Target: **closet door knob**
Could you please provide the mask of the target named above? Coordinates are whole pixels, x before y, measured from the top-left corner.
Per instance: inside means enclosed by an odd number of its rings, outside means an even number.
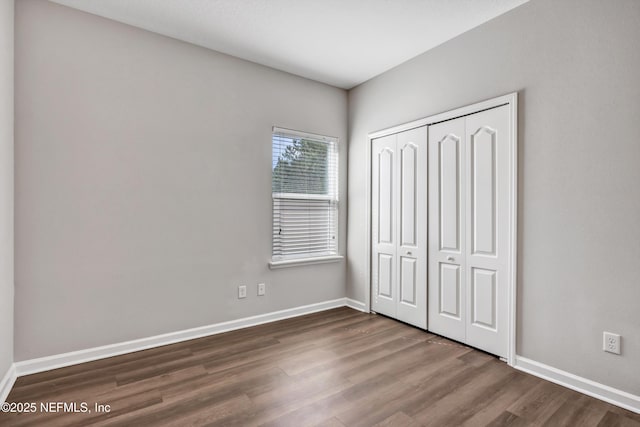
[[[455,259],[451,256],[448,256],[447,259],[448,261],[453,262],[454,260]]]
[[[407,255],[411,256],[413,254],[411,253],[413,252],[409,251],[408,250]]]

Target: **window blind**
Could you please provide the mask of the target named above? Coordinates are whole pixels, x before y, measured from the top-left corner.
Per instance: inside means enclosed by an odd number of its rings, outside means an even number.
[[[338,255],[338,162],[337,139],[283,129],[274,128],[272,139],[272,187],[273,221],[272,260],[280,260]]]

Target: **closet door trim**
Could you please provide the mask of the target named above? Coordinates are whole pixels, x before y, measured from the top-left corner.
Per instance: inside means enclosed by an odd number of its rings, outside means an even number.
[[[367,206],[367,241],[368,255],[366,261],[366,278],[367,288],[365,292],[365,311],[370,313],[372,290],[371,263],[372,245],[371,226],[372,176],[371,165],[372,143],[374,139],[416,128],[426,126],[476,113],[501,106],[508,105],[510,114],[510,139],[509,156],[510,160],[509,181],[509,216],[508,287],[509,314],[508,318],[509,338],[509,347],[506,361],[511,366],[515,366],[516,348],[516,320],[517,276],[517,211],[518,201],[517,197],[518,181],[518,144],[517,137],[518,133],[517,122],[517,91],[509,94],[476,103],[389,128],[373,132],[368,135],[367,154]]]

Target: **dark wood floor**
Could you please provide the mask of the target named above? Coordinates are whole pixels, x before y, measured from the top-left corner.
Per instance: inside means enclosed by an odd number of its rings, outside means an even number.
[[[640,416],[513,369],[491,356],[381,316],[362,314],[346,307],[315,314],[19,378],[6,401],[14,402],[86,402],[92,413],[70,413],[0,414],[0,426],[76,426],[99,425],[131,426],[160,425],[183,426],[195,425],[226,426],[438,426],[531,426],[640,426]],[[94,403],[111,405],[110,413],[95,413]]]

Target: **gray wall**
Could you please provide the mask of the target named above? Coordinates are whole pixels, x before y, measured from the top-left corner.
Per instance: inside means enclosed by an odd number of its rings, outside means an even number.
[[[14,64],[14,0],[0,0],[0,381],[3,377],[13,362],[13,332],[14,286],[13,268],[14,260],[13,251],[14,179],[13,175],[14,169],[13,149],[14,145],[14,91],[13,86]]]
[[[341,143],[341,174],[346,177],[347,92],[42,0],[21,0],[16,4],[16,357],[18,361],[154,335],[344,297],[346,262],[269,271],[267,265],[271,252],[271,125],[340,137]],[[249,284],[248,299],[237,300],[237,285]],[[256,283],[267,283],[267,296],[256,297]],[[346,207],[344,203],[339,227],[346,230]],[[346,252],[346,231],[341,234],[341,252]],[[346,194],[346,179],[342,180],[341,193]]]
[[[368,290],[365,282],[366,242],[366,145],[369,132],[519,90],[519,226],[517,354],[640,396],[640,185],[640,48],[640,1],[620,0],[613,3],[596,0],[534,0],[349,91],[349,214],[347,296],[363,301]],[[623,335],[622,357],[602,352],[602,332],[606,330]]]

